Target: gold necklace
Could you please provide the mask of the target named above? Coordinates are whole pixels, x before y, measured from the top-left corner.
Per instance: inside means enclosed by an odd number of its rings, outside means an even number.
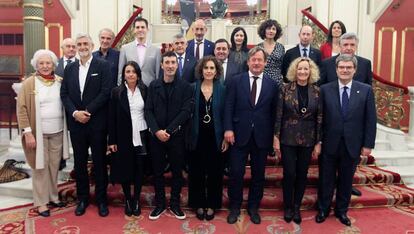
[[[54,84],[55,80],[56,79],[46,79],[40,76],[35,76],[46,86],[52,86]]]

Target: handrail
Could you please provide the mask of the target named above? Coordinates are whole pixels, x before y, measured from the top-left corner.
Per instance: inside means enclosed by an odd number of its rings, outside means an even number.
[[[309,18],[312,22],[316,25],[326,34],[330,31],[314,16],[308,11],[311,10],[311,7],[308,7],[308,8],[301,10],[302,14]],[[402,89],[404,90],[404,94],[408,94],[408,88],[399,84],[394,83],[390,81],[386,80],[378,75],[374,73],[373,74],[373,78],[384,84],[398,88]]]
[[[140,13],[142,12],[143,8],[139,7],[137,7],[137,10],[133,13],[129,19],[124,25],[122,28],[118,33],[115,38],[114,41],[111,46],[112,48],[116,47],[116,46],[120,40],[124,35],[128,29],[131,24]]]

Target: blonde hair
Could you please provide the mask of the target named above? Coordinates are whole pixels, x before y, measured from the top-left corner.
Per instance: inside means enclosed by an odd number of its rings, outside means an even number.
[[[309,64],[310,72],[308,80],[309,83],[312,84],[318,81],[320,77],[320,73],[318,67],[315,62],[311,59],[306,57],[299,57],[294,60],[291,63],[288,69],[288,71],[286,77],[290,82],[295,82],[297,79],[297,68],[299,63],[303,61],[307,61]]]

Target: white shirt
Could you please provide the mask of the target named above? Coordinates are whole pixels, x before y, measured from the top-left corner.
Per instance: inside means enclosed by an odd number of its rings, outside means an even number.
[[[256,80],[256,93],[255,104],[256,104],[259,98],[262,86],[263,77],[263,73],[262,73],[256,77],[260,77]],[[256,76],[254,75],[249,71],[248,73],[249,75],[250,86],[250,90],[251,92],[253,82],[254,80],[253,76]]]
[[[127,93],[130,110],[131,119],[132,123],[132,127],[133,145],[136,146],[141,146],[143,145],[141,140],[140,131],[147,129],[147,125],[144,116],[144,101],[138,87],[136,87],[134,92],[131,91],[128,87],[126,83],[125,82],[125,86],[127,87]]]
[[[67,60],[71,60],[73,64],[73,61],[74,63],[76,59],[77,58],[73,57],[69,59],[64,56],[63,57],[63,62],[64,60],[63,68],[65,68],[66,67],[68,63],[67,64]]]
[[[91,56],[87,62],[83,66],[80,59],[79,61],[79,84],[81,95],[81,99],[82,99],[84,88],[86,81],[88,72],[91,62],[93,58],[93,56]]]
[[[347,92],[349,100],[350,98],[351,89],[352,85],[352,80],[346,85],[342,84],[338,78],[339,90],[340,103],[342,106],[342,94],[344,90],[345,85],[347,88],[348,86]]]
[[[197,45],[197,41],[198,40],[194,39],[194,57],[197,59],[199,59],[203,57],[204,55],[204,45],[205,39],[202,40],[200,45],[199,46],[199,54],[200,58],[198,58],[196,57]]]
[[[304,49],[306,49],[307,56],[305,57],[309,57],[310,53],[310,45],[309,45],[306,47],[305,47],[301,44],[299,42],[299,46],[301,57],[304,57],[303,53],[304,54],[303,48]]]
[[[179,65],[179,57],[181,57],[182,67],[181,68],[182,70],[185,62],[185,51],[182,55],[178,55],[180,54],[175,53],[177,57],[177,61]]]
[[[228,58],[226,59],[222,62],[223,74],[223,80],[227,79],[226,78],[227,66],[228,62]]]
[[[41,118],[41,126],[43,134],[50,134],[57,133],[63,131],[63,109],[62,103],[60,97],[60,92],[61,82],[55,81],[51,86],[47,86],[43,84],[39,79],[35,79],[36,85],[36,89],[37,93],[36,98],[38,99],[40,106],[40,110],[38,110]]]

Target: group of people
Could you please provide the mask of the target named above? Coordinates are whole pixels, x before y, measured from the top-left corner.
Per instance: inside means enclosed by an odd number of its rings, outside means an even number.
[[[375,143],[376,119],[374,95],[370,86],[372,79],[370,61],[355,55],[359,39],[352,33],[347,33],[342,22],[336,21],[331,24],[327,42],[320,50],[312,47],[313,32],[310,26],[304,25],[299,32],[300,44],[285,52],[284,46],[276,41],[282,36],[282,28],[276,20],[267,20],[258,27],[258,34],[264,41],[248,50],[246,31],[241,27],[234,28],[229,42],[223,38],[213,42],[204,38],[207,28],[203,19],[196,20],[193,27],[194,39],[188,42],[182,34],[175,35],[172,44],[173,51],[162,53],[147,41],[148,21],[138,17],[133,23],[135,40],[125,45],[118,51],[110,48],[115,36],[112,30],[105,28],[99,32],[100,49],[92,53],[94,44],[88,34],[78,34],[75,40],[68,38],[62,42],[63,57],[59,61],[54,53],[48,50],[39,50],[33,55],[32,64],[36,72],[24,81],[18,97],[18,115],[19,127],[22,131],[22,142],[28,162],[33,170],[33,186],[34,202],[40,216],[50,216],[50,207],[62,207],[67,204],[59,200],[57,192],[57,177],[60,161],[68,158],[68,132],[72,143],[76,184],[77,204],[74,215],[80,216],[85,213],[90,201],[88,158],[92,158],[96,200],[99,215],[103,217],[109,214],[106,189],[109,182],[121,184],[125,198],[125,214],[139,216],[141,212],[140,195],[145,173],[151,167],[155,194],[155,208],[149,213],[149,219],[156,220],[167,210],[164,171],[168,163],[172,176],[168,209],[178,220],[187,218],[180,205],[181,189],[183,185],[183,170],[188,164],[188,203],[199,220],[213,220],[217,209],[222,207],[224,170],[228,169],[229,225],[238,221],[243,200],[243,180],[247,161],[251,162],[251,177],[247,205],[247,211],[253,224],[261,224],[259,211],[265,179],[266,158],[273,152],[282,159],[284,220],[301,224],[300,208],[306,187],[308,168],[312,157],[319,157],[319,172],[318,211],[316,222],[321,223],[328,217],[335,188],[336,192],[335,214],[344,225],[351,225],[347,212],[352,190],[352,179],[361,155],[369,155]]]

